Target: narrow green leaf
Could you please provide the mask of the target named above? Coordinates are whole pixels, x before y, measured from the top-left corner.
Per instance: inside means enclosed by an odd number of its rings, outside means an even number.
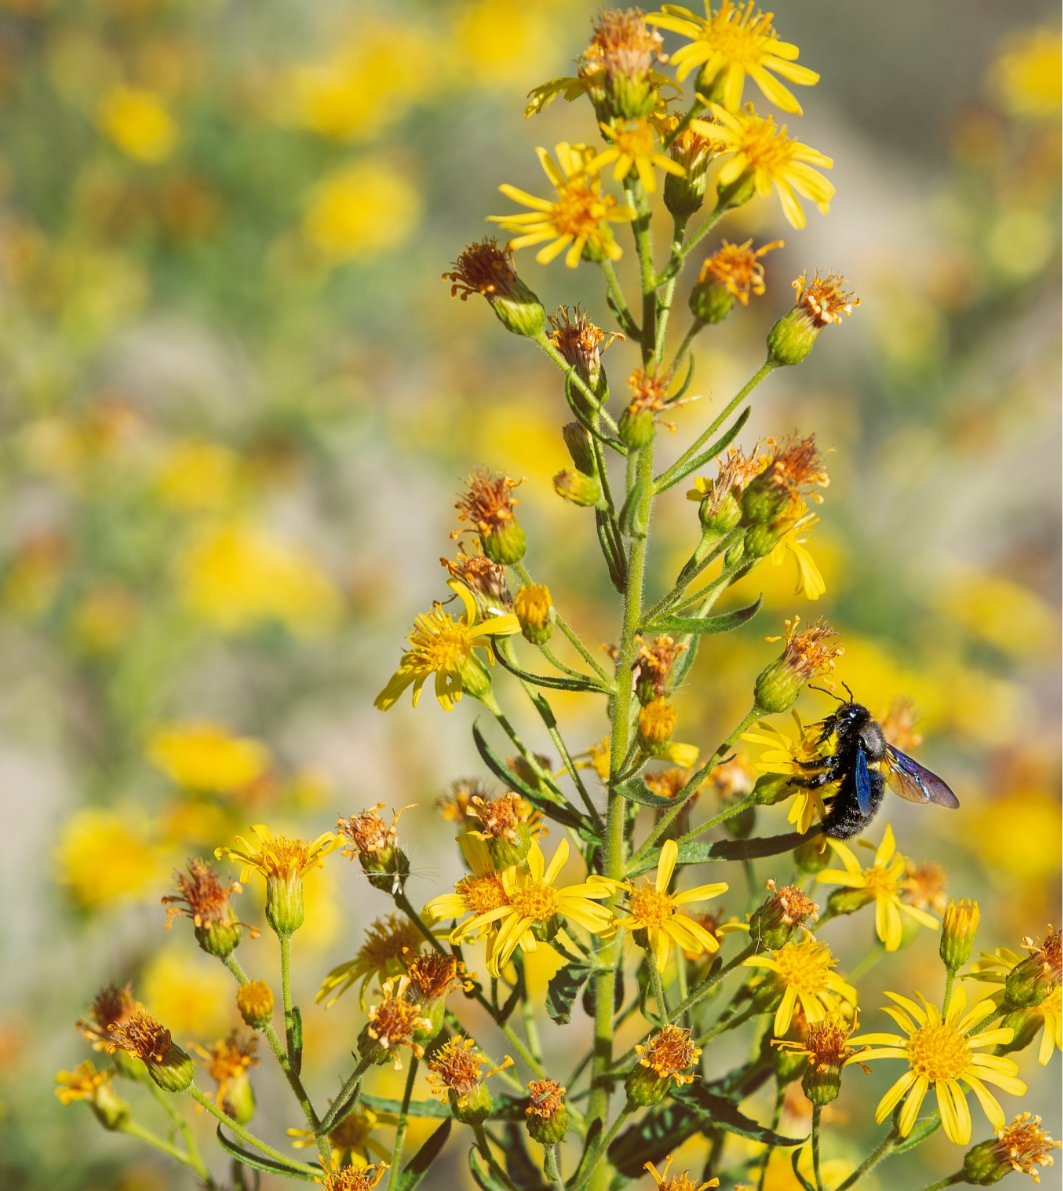
[[[766,1126],[761,1125],[744,1115],[732,1101],[709,1092],[704,1086],[695,1082],[678,1094],[683,1102],[691,1103],[707,1115],[706,1120],[710,1120],[718,1127],[763,1144],[781,1147],[799,1146],[807,1140],[807,1136],[800,1138],[789,1138]]]
[[[670,807],[674,805],[675,799],[655,794],[651,791],[642,777],[638,775],[616,784],[613,788],[616,792],[629,801],[656,808]]]
[[[449,1105],[443,1104],[433,1098],[423,1100],[412,1100],[407,1109],[407,1115],[414,1117],[447,1118],[452,1115]],[[378,1112],[388,1112],[398,1115],[402,1110],[402,1101],[363,1093],[358,1102]]]
[[[570,1022],[573,1005],[583,986],[594,970],[591,966],[575,962],[570,962],[560,969],[549,981],[546,998],[546,1008],[549,1016],[558,1024],[566,1024]]]
[[[312,1167],[294,1160],[291,1165],[258,1155],[237,1145],[225,1136],[219,1123],[217,1130],[217,1139],[224,1151],[241,1163],[254,1169],[277,1175],[284,1178],[313,1182],[322,1173],[320,1167]]]
[[[417,1153],[400,1173],[397,1184],[398,1191],[413,1191],[424,1177],[432,1163],[442,1150],[451,1132],[452,1120],[446,1119],[423,1144]]]
[[[504,1126],[504,1139],[501,1146],[506,1156],[506,1171],[513,1184],[522,1191],[551,1191],[544,1181],[540,1168],[531,1157],[526,1144],[527,1130],[522,1123],[511,1121]]]
[[[711,617],[699,618],[672,616],[664,616],[643,627],[640,631],[644,633],[659,633],[663,632],[688,635],[713,635],[733,631],[752,619],[762,607],[763,598],[761,594],[755,603],[745,608]]]
[[[941,1125],[940,1115],[936,1112],[929,1117],[917,1121],[906,1138],[898,1140],[890,1152],[894,1154],[904,1153],[918,1146],[933,1134]]]
[[[707,845],[696,840],[680,847],[680,863],[695,863],[702,859],[727,861],[757,858],[776,855],[791,851],[820,834],[820,829],[816,827],[805,833],[793,832],[778,836],[740,840],[726,839]],[[707,847],[707,856],[696,858],[696,849]],[[689,855],[691,859],[683,859],[684,855]],[[690,848],[688,854],[683,851]]]
[[[793,1151],[791,1157],[791,1161],[793,1172],[799,1183],[803,1191],[816,1191],[816,1188],[805,1179],[798,1169],[801,1151],[799,1149]]]
[[[469,1151],[468,1159],[470,1171],[474,1180],[481,1191],[511,1191],[507,1186],[485,1167],[476,1146],[472,1146]]]
[[[666,472],[655,481],[655,488],[658,494],[666,491],[706,463],[709,462],[726,449],[743,428],[751,413],[751,406],[747,406],[728,430],[705,450],[689,461],[673,475]]]

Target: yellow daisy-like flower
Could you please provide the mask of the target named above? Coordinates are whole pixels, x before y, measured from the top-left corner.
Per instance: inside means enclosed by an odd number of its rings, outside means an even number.
[[[835,187],[812,166],[832,168],[832,159],[788,136],[785,125],[778,129],[772,116],[760,117],[750,110],[731,113],[715,103],[708,104],[718,123],[693,120],[690,126],[698,133],[711,139],[720,154],[734,154],[719,172],[718,181],[720,187],[728,187],[750,169],[758,194],[767,195],[775,184],[787,220],[796,228],[803,228],[807,221],[797,194],[812,200],[822,213],[826,215]]]
[[[355,957],[329,972],[314,1000],[319,1003],[327,996],[326,1008],[330,1008],[356,981],[361,980],[359,992],[362,1010],[366,1008],[366,987],[375,976],[381,979],[406,972],[406,961],[418,953],[425,940],[417,926],[403,915],[391,914],[384,918],[376,920],[366,930],[364,940]]]
[[[645,117],[634,120],[612,124],[601,123],[601,128],[610,146],[595,156],[586,166],[587,173],[595,173],[615,161],[614,180],[620,183],[634,168],[646,192],[653,193],[656,189],[654,166],[677,176],[684,176],[686,169],[665,153],[657,151],[655,126]]]
[[[380,1126],[395,1126],[399,1120],[393,1113],[379,1112],[359,1105],[328,1134],[333,1164],[337,1167],[353,1166],[364,1167],[370,1165],[371,1157],[389,1159],[392,1152],[370,1134]],[[293,1148],[311,1148],[317,1146],[313,1131],[294,1128],[289,1128],[286,1133],[294,1139],[291,1143]]]
[[[810,531],[820,520],[813,514],[808,514],[800,519],[791,529],[786,532],[776,545],[769,556],[771,563],[776,566],[782,565],[788,552],[792,554],[798,569],[798,580],[795,594],[802,595],[813,601],[818,600],[826,591],[826,586],[822,576],[811,554],[804,545],[808,537],[798,537],[798,533]]]
[[[450,940],[456,943],[485,931],[494,934],[498,931],[495,920],[481,922],[485,915],[511,904],[500,873],[496,871],[487,844],[472,833],[465,833],[456,837],[472,873],[457,882],[453,893],[439,895],[424,905],[424,912],[431,920],[459,919],[466,915],[471,916],[451,931]]]
[[[775,1014],[774,1033],[777,1038],[785,1035],[790,1026],[798,1000],[808,1023],[820,1022],[837,1007],[839,996],[855,1007],[858,998],[856,990],[831,969],[838,963],[827,944],[810,937],[803,940],[788,943],[770,955],[757,954],[745,960],[743,965],[768,970],[783,988],[783,996]]]
[[[905,891],[906,859],[896,851],[896,845],[891,826],[887,823],[883,838],[875,853],[874,862],[870,867],[862,869],[856,857],[843,842],[829,838],[827,842],[845,866],[844,870],[826,869],[817,874],[817,881],[865,891],[867,903],[874,899],[876,906],[876,933],[888,951],[896,951],[900,945],[902,936],[901,911],[931,930],[939,926],[937,919],[925,911],[903,901],[900,895]]]
[[[519,620],[512,614],[499,615],[478,624],[475,604],[471,595],[463,585],[456,584],[455,589],[466,609],[462,618],[456,620],[437,603],[430,613],[419,615],[407,639],[410,647],[404,654],[398,669],[374,701],[374,705],[383,712],[393,706],[408,686],[413,685],[412,703],[416,707],[424,684],[431,675],[435,674],[435,694],[443,709],[450,712],[466,691],[479,698],[489,690],[490,682],[488,672],[473,650],[488,648],[490,637],[520,632]]]
[[[715,952],[720,948],[716,936],[693,917],[683,912],[680,907],[718,896],[730,887],[722,882],[703,885],[679,893],[669,893],[668,889],[678,858],[678,846],[674,840],[669,840],[662,846],[655,882],[638,885],[628,882],[599,880],[615,888],[623,889],[627,894],[626,917],[617,917],[616,925],[634,932],[645,931],[647,949],[653,952],[659,970],[664,968],[676,942],[687,954],[698,955]]]
[[[1048,1064],[1055,1049],[1063,1052],[1063,990],[1057,983],[1040,1005],[1027,1009],[1027,1014],[1040,1016],[1044,1022],[1038,1054],[1038,1063],[1043,1066]],[[1028,958],[1007,948],[999,948],[991,953],[982,951],[978,960],[964,977],[994,986],[991,997],[997,1005],[1003,1000],[1006,981],[1011,970]]]
[[[574,921],[598,937],[608,937],[614,931],[614,917],[611,911],[596,902],[610,896],[609,886],[599,880],[558,888],[554,883],[569,856],[569,842],[562,838],[548,866],[538,844],[534,842],[522,866],[505,869],[500,876],[506,902],[476,915],[458,926],[453,934],[460,937],[497,923],[497,932],[489,949],[487,966],[490,973],[497,977],[518,946],[525,952],[536,951],[537,943],[532,929],[546,926],[558,915]],[[437,912],[442,899],[435,899],[432,912]]]
[[[758,731],[744,733],[741,738],[765,749],[756,762],[755,768],[762,773],[796,776],[802,773],[799,763],[817,761],[829,751],[826,743],[820,743],[820,726],[815,724],[804,726],[795,710],[792,714],[797,728],[797,736],[792,738],[780,731],[775,725],[764,722],[757,724]],[[826,814],[820,791],[796,787],[788,818],[798,832],[807,833],[815,813],[821,821]]]
[[[917,992],[921,1005],[894,993],[886,993],[899,1007],[883,1007],[908,1037],[886,1033],[865,1034],[851,1039],[853,1045],[869,1045],[873,1048],[860,1054],[861,1062],[884,1058],[900,1058],[909,1062],[909,1069],[881,1099],[876,1111],[876,1123],[881,1123],[903,1098],[905,1102],[898,1121],[902,1137],[909,1134],[930,1086],[934,1085],[944,1133],[954,1144],[967,1145],[971,1138],[972,1121],[961,1080],[974,1091],[990,1123],[999,1131],[1007,1122],[1002,1107],[984,1085],[990,1083],[1013,1095],[1023,1095],[1027,1086],[1016,1077],[1018,1065],[1006,1057],[975,1053],[976,1048],[992,1047],[1010,1041],[1014,1032],[1009,1028],[987,1029],[971,1037],[970,1031],[997,1010],[991,999],[980,1000],[966,1013],[967,997],[962,985],[955,986],[946,1016]]]
[[[242,865],[240,880],[245,883],[255,870],[268,880],[288,881],[302,876],[309,870],[320,866],[325,856],[340,846],[343,841],[332,832],[325,832],[310,843],[298,839],[290,840],[281,836],[274,837],[268,827],[262,824],[254,824],[251,829],[258,838],[258,847],[241,836],[235,837],[240,849],[220,846],[214,851],[218,860],[224,858]]]
[[[768,100],[782,110],[799,114],[802,110],[796,98],[774,75],[780,75],[796,85],[815,85],[821,76],[796,62],[800,51],[796,45],[780,41],[771,23],[773,14],[759,12],[752,0],[743,7],[728,0],[723,0],[716,13],[712,13],[710,0],[706,0],[706,17],[700,17],[682,6],[665,4],[660,13],[650,14],[647,21],[693,40],[670,56],[676,67],[676,77],[680,82],[695,69],[701,67],[706,88],[722,74],[722,84],[712,88],[729,110],[738,110],[746,76],[751,77]]]
[[[595,154],[593,148],[561,142],[555,147],[560,169],[541,146],[536,151],[544,170],[558,192],[555,202],[539,198],[508,184],[498,187],[505,196],[532,209],[532,213],[488,218],[508,231],[520,233],[508,246],[514,250],[551,240],[536,256],[538,263],[549,263],[567,248],[565,264],[575,269],[585,249],[593,259],[619,260],[623,252],[613,238],[609,222],[630,222],[637,215],[633,208],[618,204],[613,196],[602,193],[600,179],[587,168]]]

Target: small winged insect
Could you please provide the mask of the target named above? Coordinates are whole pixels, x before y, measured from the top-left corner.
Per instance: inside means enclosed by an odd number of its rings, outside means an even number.
[[[812,762],[797,762],[809,775],[794,779],[796,784],[811,790],[839,782],[837,792],[830,801],[822,827],[824,834],[834,839],[847,839],[866,829],[879,809],[887,782],[896,794],[910,802],[957,808],[960,802],[945,782],[906,754],[887,743],[882,728],[865,706],[855,702],[847,685],[849,700],[842,700],[839,709],[821,722],[818,743],[823,745],[833,734],[836,743],[832,754]]]

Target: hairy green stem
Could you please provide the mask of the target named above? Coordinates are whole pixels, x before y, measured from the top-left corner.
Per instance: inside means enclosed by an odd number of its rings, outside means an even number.
[[[943,1189],[967,1181],[966,1173],[962,1170],[926,1186],[922,1191],[943,1191]]]
[[[371,1060],[363,1056],[359,1058],[355,1068],[344,1084],[329,1110],[321,1120],[316,1131],[319,1137],[326,1137],[349,1113],[357,1102],[362,1077],[371,1064]]]
[[[626,335],[637,340],[643,333],[634,320],[620,286],[612,262],[607,259],[600,262],[600,266],[606,279],[607,292],[621,328]]]
[[[853,1186],[889,1154],[900,1139],[899,1133],[893,1128],[852,1174],[838,1186],[837,1191],[846,1191]]]
[[[208,1171],[198,1155],[183,1151],[151,1131],[131,1120],[127,1120],[118,1126],[118,1130],[130,1136],[135,1137],[195,1171],[200,1180],[208,1187],[215,1187]]]
[[[400,1163],[403,1145],[407,1129],[409,1107],[412,1095],[418,1064],[417,1056],[411,1057],[399,1116],[397,1124],[395,1140],[393,1147],[388,1184],[388,1191],[396,1191],[399,1180]]]
[[[662,1020],[668,1020],[668,1009],[660,973],[657,966],[655,954],[651,949],[647,949],[646,956],[646,965],[650,974],[654,997],[657,1007],[657,1017]]]
[[[298,1161],[275,1149],[255,1136],[222,1111],[211,1099],[193,1083],[186,1090],[187,1094],[214,1117],[227,1129],[240,1139],[274,1160],[291,1169],[303,1173],[320,1173],[318,1168]]]
[[[820,1104],[813,1105],[811,1129],[811,1142],[813,1165],[813,1169],[816,1191],[824,1191],[821,1172],[820,1141],[820,1125],[822,1109]]]

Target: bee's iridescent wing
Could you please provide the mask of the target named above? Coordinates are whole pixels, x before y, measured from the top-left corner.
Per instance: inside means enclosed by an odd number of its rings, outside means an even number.
[[[891,746],[887,746],[886,763],[888,770],[888,784],[897,795],[911,802],[923,804],[930,802],[953,809],[958,808],[960,804],[955,794],[943,780],[909,756]]]
[[[863,748],[858,746],[856,751],[855,774],[855,783],[859,810],[862,815],[869,815],[871,808],[871,786],[869,770],[866,755]]]

